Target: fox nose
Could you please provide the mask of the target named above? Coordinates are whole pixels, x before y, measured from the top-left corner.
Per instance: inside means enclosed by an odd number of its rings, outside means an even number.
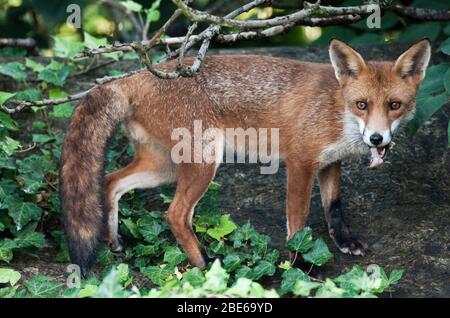
[[[383,140],[383,136],[378,133],[375,133],[370,136],[370,142],[374,145],[376,146],[382,143]]]

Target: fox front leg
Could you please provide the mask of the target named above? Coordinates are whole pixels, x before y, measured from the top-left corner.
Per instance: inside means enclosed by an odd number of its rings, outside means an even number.
[[[329,235],[333,240],[340,251],[346,254],[359,255],[363,256],[368,247],[367,244],[352,235],[344,221],[344,217],[342,209],[339,189],[340,187],[340,181],[341,167],[340,163],[335,163],[319,171],[319,179],[322,202],[325,212],[325,216],[328,226]]]

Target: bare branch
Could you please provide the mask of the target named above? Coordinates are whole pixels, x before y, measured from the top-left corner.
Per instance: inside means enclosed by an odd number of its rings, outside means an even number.
[[[93,88],[89,89],[89,90],[72,95],[66,97],[54,99],[47,99],[36,101],[9,100],[8,103],[17,106],[14,108],[9,108],[3,105],[1,107],[4,111],[10,114],[16,113],[21,111],[26,107],[35,106],[56,105],[65,103],[78,100],[86,96]]]
[[[29,49],[34,47],[36,46],[36,42],[34,39],[30,38],[0,38],[0,47],[16,47]]]
[[[408,17],[413,19],[425,21],[446,21],[450,20],[450,10],[438,10],[422,8],[417,8],[400,5],[395,5],[389,8],[397,14],[404,17]]]
[[[304,3],[305,8],[294,13],[287,15],[265,20],[250,20],[246,21],[212,15],[202,11],[192,9],[181,0],[172,0],[183,12],[190,20],[197,22],[205,22],[218,25],[230,27],[236,27],[242,29],[258,29],[265,28],[292,23],[302,24],[303,21],[308,21],[311,17],[324,18],[336,16],[355,15],[360,15],[365,16],[373,13],[373,4],[347,7],[333,7],[321,6],[319,2],[314,4]]]

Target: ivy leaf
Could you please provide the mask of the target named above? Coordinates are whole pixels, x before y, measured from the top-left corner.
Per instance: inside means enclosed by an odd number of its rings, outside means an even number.
[[[450,37],[443,41],[438,49],[438,51],[440,51],[446,54],[446,55],[450,55]],[[450,28],[449,29],[450,31]]]
[[[400,269],[394,269],[391,273],[388,280],[389,284],[390,285],[395,284],[400,280],[404,273],[404,270]]]
[[[282,274],[282,280],[280,290],[280,295],[284,295],[288,293],[293,291],[296,284],[298,280],[306,281],[310,281],[310,280],[309,276],[304,273],[304,272],[297,268],[291,268],[287,270]]]
[[[44,178],[47,173],[51,172],[53,168],[53,164],[51,161],[47,160],[40,156],[36,155],[32,155],[27,157],[22,160],[17,160],[17,164],[19,173],[19,178],[23,180],[24,184],[22,190],[26,193],[36,193],[44,184]]]
[[[67,78],[72,70],[72,68],[63,63],[61,63],[53,59],[50,64],[45,67],[39,74],[37,79],[57,86],[63,86]]]
[[[92,49],[94,49],[102,46],[104,47],[108,45],[107,40],[105,37],[101,38],[98,38],[93,36],[86,32],[84,32],[84,42],[85,47]]]
[[[205,281],[205,277],[203,273],[199,268],[195,267],[188,271],[183,274],[183,281],[189,282],[193,287],[198,287],[202,285]]]
[[[5,239],[1,241],[0,242],[0,261],[3,261],[9,263],[10,261],[13,257],[13,249],[16,248],[16,244],[13,240],[9,239]]]
[[[33,72],[41,72],[45,67],[45,66],[39,63],[34,61],[34,60],[27,58],[25,59],[26,63],[25,62],[26,67],[30,68]]]
[[[446,92],[442,92],[444,93],[438,95],[432,96],[418,96],[417,101],[417,105],[416,112],[414,118],[410,122],[408,126],[411,133],[415,133],[426,120],[427,120],[438,110],[447,102],[450,94]]]
[[[121,2],[121,4],[127,8],[129,10],[133,12],[141,12],[142,8],[142,5],[133,1],[129,0],[126,1]]]
[[[5,140],[0,141],[0,147],[3,152],[8,156],[11,156],[20,146],[20,142],[17,141],[13,139],[8,136],[7,136],[3,139]]]
[[[20,280],[21,276],[22,275],[18,272],[12,269],[6,268],[0,268],[0,284],[8,284],[9,282],[9,285],[13,286]]]
[[[139,232],[137,224],[132,221],[131,218],[126,218],[128,219],[123,219],[121,220],[122,222],[129,231],[134,238],[141,238],[141,236]]]
[[[307,281],[300,280],[298,281],[297,281],[292,291],[294,295],[299,296],[307,297],[310,296],[311,290],[312,290],[322,285],[320,284],[322,283]]]
[[[224,267],[228,272],[232,272],[233,271],[239,267],[243,260],[242,259],[237,253],[231,253],[226,256],[223,261]]]
[[[17,248],[24,248],[31,247],[42,248],[46,246],[47,246],[43,233],[33,232],[26,232],[28,233],[23,233],[21,234],[16,238],[14,240],[16,244]]]
[[[256,281],[260,279],[261,277],[266,276],[273,276],[276,270],[276,269],[275,265],[267,261],[262,260],[256,267],[253,268],[252,275],[252,279]]]
[[[227,288],[227,283],[229,275],[222,267],[219,260],[215,260],[211,267],[209,271],[205,274],[206,280],[203,286],[206,290],[219,293],[223,291]]]
[[[325,243],[322,239],[318,239],[314,241],[314,244],[311,250],[303,255],[304,260],[317,266],[321,266],[326,263],[329,259],[331,259],[333,255],[332,254]]]
[[[8,208],[8,215],[14,220],[16,228],[19,231],[26,225],[31,221],[36,221],[40,219],[42,213],[42,209],[34,203],[30,202],[24,202],[21,197],[13,196],[5,199],[4,201]]]
[[[231,233],[235,230],[237,229],[237,228],[236,224],[232,221],[229,214],[225,214],[220,217],[220,221],[219,225],[213,228],[211,228],[207,230],[207,234],[211,237],[217,240],[220,240],[225,236]]]
[[[80,53],[84,48],[84,44],[78,41],[72,41],[62,37],[54,36],[53,35],[54,43],[54,51],[56,56],[65,58],[72,59],[74,58],[76,54]]]
[[[64,103],[59,105],[55,105],[50,113],[50,115],[56,118],[70,118],[73,112],[74,107],[72,103]],[[48,95],[49,93],[49,98],[54,99],[66,97],[71,95],[67,93],[58,88],[54,88],[49,90]]]
[[[301,253],[305,253],[312,248],[314,244],[312,240],[312,229],[309,227],[305,227],[304,229],[296,233],[287,243],[287,248],[291,251],[293,251]]]
[[[141,269],[141,273],[148,278],[155,284],[159,286],[161,286],[165,284],[167,280],[171,277],[174,272],[174,268],[169,265],[164,265],[162,266],[150,266],[142,268]]]
[[[139,233],[143,236],[144,240],[150,243],[152,243],[158,238],[159,234],[163,232],[164,228],[162,224],[149,216],[146,216],[138,221],[138,227]]]
[[[186,254],[179,249],[178,247],[174,246],[168,248],[164,254],[164,262],[168,263],[172,266],[176,266],[186,260],[187,258]]]
[[[0,74],[2,74],[11,77],[17,81],[21,82],[25,80],[26,78],[25,67],[26,66],[19,62],[12,62],[4,64],[0,64]]]
[[[3,105],[8,99],[12,98],[15,94],[16,93],[12,93],[1,91],[0,92],[0,105]]]
[[[0,128],[5,128],[13,130],[17,130],[17,126],[15,122],[10,116],[9,114],[2,112],[0,112]]]
[[[24,284],[31,296],[35,298],[52,298],[57,297],[59,292],[63,286],[63,285],[56,282],[54,278],[49,277],[42,275],[36,275]]]
[[[20,100],[25,100],[34,101],[39,100],[41,95],[41,91],[37,88],[29,88],[24,90],[16,92],[15,99]]]
[[[447,92],[450,93],[450,66],[445,73],[444,76],[444,86]]]

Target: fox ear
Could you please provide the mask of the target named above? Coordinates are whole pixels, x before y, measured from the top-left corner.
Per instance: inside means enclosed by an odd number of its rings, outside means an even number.
[[[350,77],[357,77],[366,67],[365,62],[361,55],[349,46],[343,42],[336,39],[331,39],[329,46],[329,51],[330,59],[334,69],[336,78],[337,78],[341,85]]]
[[[411,77],[415,79],[419,82],[424,78],[426,69],[428,65],[430,59],[431,53],[431,42],[427,39],[423,39],[413,45],[400,56],[395,63],[394,70],[403,78]]]

